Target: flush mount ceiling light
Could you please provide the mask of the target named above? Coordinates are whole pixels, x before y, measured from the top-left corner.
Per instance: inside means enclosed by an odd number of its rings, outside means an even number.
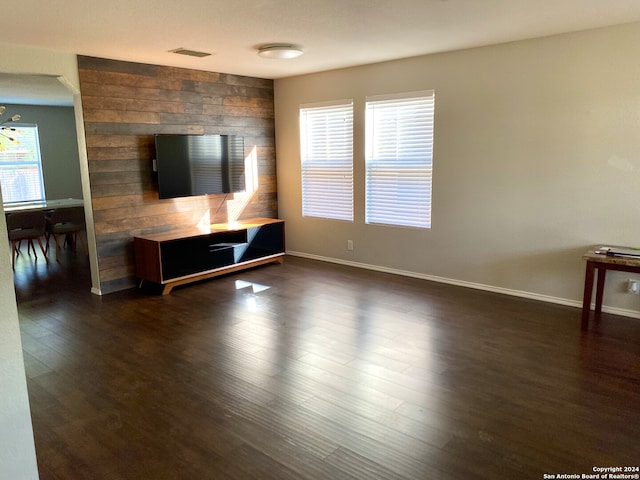
[[[268,45],[263,45],[258,48],[258,55],[264,58],[277,59],[290,59],[298,57],[303,54],[302,48],[298,46],[289,44],[266,44]]]

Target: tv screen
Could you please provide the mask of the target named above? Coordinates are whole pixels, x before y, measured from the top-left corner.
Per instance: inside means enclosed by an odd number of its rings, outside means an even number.
[[[190,196],[231,193],[245,191],[244,137],[229,135],[183,135],[163,134],[155,136],[156,158],[159,198],[163,199]]]

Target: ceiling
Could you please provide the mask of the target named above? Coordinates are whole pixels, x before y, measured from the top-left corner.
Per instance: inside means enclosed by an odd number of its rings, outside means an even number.
[[[500,43],[625,23],[640,21],[640,0],[435,0],[246,0],[114,0],[99,2],[76,0],[53,2],[46,0],[20,0],[3,9],[0,43],[17,45],[91,56],[152,64],[165,65],[273,79],[339,68]],[[290,43],[303,46],[304,56],[288,60],[263,59],[256,55],[258,45],[270,43]],[[21,98],[29,95],[32,86],[28,78],[9,78],[0,74],[0,101],[10,103],[5,94],[10,91]],[[177,47],[211,53],[208,57],[198,58],[169,53]],[[38,78],[40,88],[46,82],[56,88],[61,86],[55,78]]]
[[[42,75],[34,75],[12,74],[0,73],[0,103],[5,104],[34,105],[59,106],[73,106],[73,99],[71,91],[66,87],[54,76]]]

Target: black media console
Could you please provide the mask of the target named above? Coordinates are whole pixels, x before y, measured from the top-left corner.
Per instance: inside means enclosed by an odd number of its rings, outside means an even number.
[[[219,224],[211,225],[210,231],[192,230],[173,231],[134,237],[134,243],[136,274],[141,280],[148,281],[163,285],[162,295],[166,295],[176,286],[272,262],[282,263],[285,252],[284,235],[284,221],[275,219],[256,218],[239,221],[231,224]]]

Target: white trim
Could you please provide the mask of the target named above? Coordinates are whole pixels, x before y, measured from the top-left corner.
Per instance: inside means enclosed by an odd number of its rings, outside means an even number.
[[[500,287],[437,276],[380,266],[322,256],[300,252],[287,250],[285,254],[293,256],[321,261],[370,270],[398,275],[442,283],[496,293],[556,304],[578,308],[582,309],[582,302],[574,300]],[[615,307],[610,307],[603,305],[602,312],[638,319],[640,319],[640,311],[624,309]],[[592,303],[592,309],[596,306]]]
[[[365,102],[376,101],[384,101],[404,99],[408,99],[433,96],[436,90],[433,89],[427,89],[429,90],[424,90],[401,93],[383,94],[367,96],[365,98]]]
[[[340,106],[344,106],[353,105],[354,102],[352,98],[350,99],[331,100],[325,101],[312,103],[300,104],[298,109],[306,109],[323,107]]]

